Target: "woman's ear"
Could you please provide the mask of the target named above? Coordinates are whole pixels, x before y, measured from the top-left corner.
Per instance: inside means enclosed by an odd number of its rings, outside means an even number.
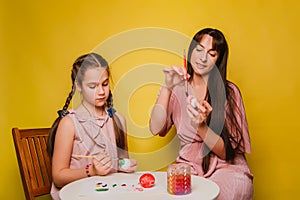
[[[75,80],[76,89],[80,92],[81,92],[82,88],[81,90],[81,85],[79,84],[77,80]]]

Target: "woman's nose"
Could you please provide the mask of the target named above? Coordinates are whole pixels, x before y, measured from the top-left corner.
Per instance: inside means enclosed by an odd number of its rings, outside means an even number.
[[[202,62],[205,62],[207,59],[207,52],[203,51],[200,53],[200,58]]]

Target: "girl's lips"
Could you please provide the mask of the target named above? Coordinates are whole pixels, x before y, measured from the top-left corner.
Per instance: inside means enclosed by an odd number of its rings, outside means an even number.
[[[96,98],[96,101],[104,101],[106,99],[104,98]]]

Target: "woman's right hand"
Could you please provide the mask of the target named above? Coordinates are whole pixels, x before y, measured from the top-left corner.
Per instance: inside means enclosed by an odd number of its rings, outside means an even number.
[[[93,160],[93,165],[94,171],[96,175],[106,175],[111,171],[112,167],[112,159],[108,153],[106,152],[102,152],[94,159]]]
[[[165,86],[172,90],[174,87],[175,86],[179,84],[183,84],[185,80],[189,78],[189,74],[188,76],[186,69],[184,67],[174,66],[170,67],[172,68],[164,68],[163,71],[165,75]]]

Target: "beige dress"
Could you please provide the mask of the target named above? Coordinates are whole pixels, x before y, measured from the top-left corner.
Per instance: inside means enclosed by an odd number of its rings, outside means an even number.
[[[113,120],[107,114],[104,116],[81,116],[77,114],[75,110],[70,110],[68,115],[73,121],[75,128],[75,138],[73,148],[72,155],[89,155],[96,156],[105,149],[106,152],[112,157],[113,161],[113,167],[111,173],[117,172],[118,166],[118,161],[113,158],[118,158],[118,150],[116,144],[115,137],[113,129]],[[92,163],[92,158],[80,158],[72,156],[70,162],[70,169],[85,168],[86,165]],[[51,195],[54,200],[59,199],[59,190],[52,182]],[[120,114],[116,112],[115,114],[120,118],[124,118]],[[122,127],[125,127],[124,123]],[[125,121],[124,119],[120,121]]]

